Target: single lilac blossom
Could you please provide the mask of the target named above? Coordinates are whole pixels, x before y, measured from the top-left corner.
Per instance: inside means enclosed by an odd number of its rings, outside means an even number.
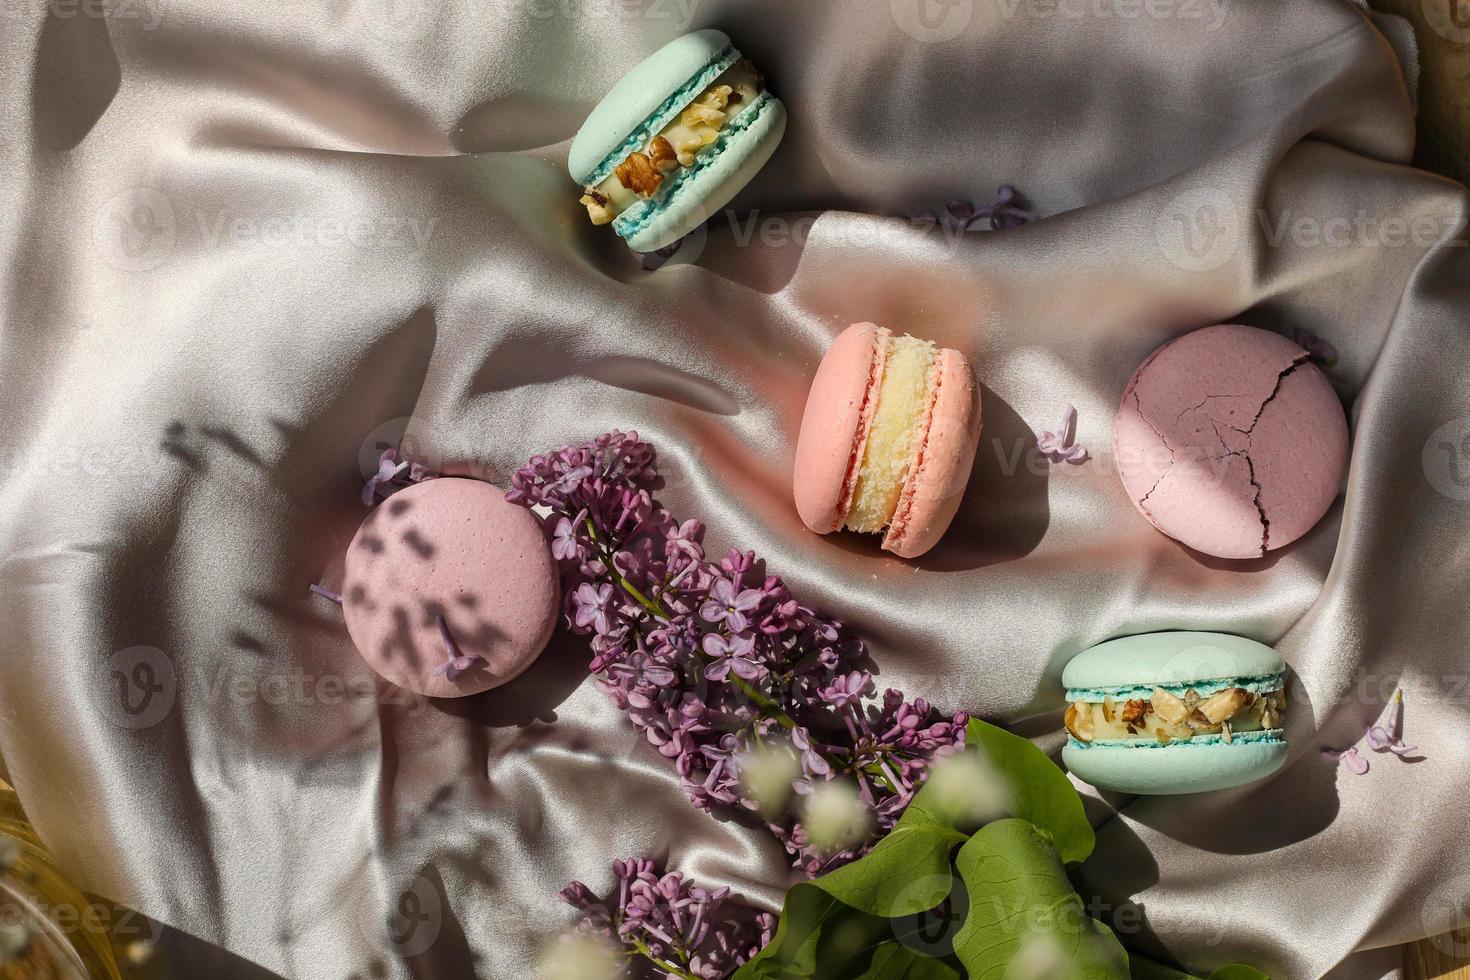
[[[704,675],[708,680],[723,680],[733,670],[736,675],[750,681],[760,676],[762,669],[752,656],[755,646],[753,637],[747,634],[737,634],[730,636],[712,632],[703,638],[702,645],[704,652],[715,659],[705,668]]]
[[[612,584],[606,583],[596,586],[590,583],[582,583],[573,595],[576,608],[574,623],[578,629],[585,630],[590,627],[600,633],[607,633],[611,631],[612,604],[614,599],[614,590]]]
[[[443,676],[450,682],[457,681],[460,675],[482,662],[483,658],[477,654],[464,654],[458,648],[450,632],[443,614],[436,616],[437,624],[447,659],[431,673],[435,676]]]
[[[765,595],[759,590],[749,589],[738,591],[735,583],[721,577],[712,583],[709,600],[703,603],[700,609],[700,615],[712,624],[724,623],[733,633],[742,633],[749,625],[748,615],[760,606]]]
[[[1073,464],[1080,464],[1088,460],[1088,451],[1079,444],[1074,444],[1074,436],[1077,413],[1074,405],[1068,404],[1055,431],[1046,431],[1036,440],[1039,453],[1056,461],[1063,461]]]
[[[1417,750],[1416,746],[1406,745],[1401,739],[1402,717],[1402,689],[1396,689],[1394,694],[1384,709],[1378,721],[1366,731],[1365,740],[1371,749],[1378,752],[1388,751],[1400,756],[1404,756]]]
[[[362,490],[361,497],[365,506],[372,507],[380,500],[413,483],[421,482],[431,476],[427,467],[419,463],[398,459],[396,449],[390,447],[380,455],[378,470],[365,484]]]

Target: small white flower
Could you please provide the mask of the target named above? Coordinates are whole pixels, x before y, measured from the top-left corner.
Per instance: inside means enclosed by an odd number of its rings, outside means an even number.
[[[802,775],[801,766],[794,751],[785,745],[770,747],[762,746],[741,756],[738,763],[741,787],[746,798],[756,803],[758,811],[768,819],[773,819],[784,812],[793,795],[793,782]]]
[[[803,821],[811,843],[823,852],[839,851],[860,843],[868,836],[871,826],[870,810],[860,801],[856,787],[844,780],[833,780],[817,786],[805,797]]]
[[[549,946],[542,955],[537,968],[537,980],[624,980],[626,973],[621,950],[609,940],[601,936],[585,933],[566,933]]]
[[[1011,795],[1007,783],[988,760],[976,751],[961,751],[947,756],[935,763],[927,780],[928,795],[941,815],[957,826],[977,826],[1006,815],[1010,811]]]
[[[1071,976],[1071,958],[1056,939],[1042,932],[1033,932],[1024,940],[1016,954],[1008,964],[1003,976],[1005,980],[1060,980]]]

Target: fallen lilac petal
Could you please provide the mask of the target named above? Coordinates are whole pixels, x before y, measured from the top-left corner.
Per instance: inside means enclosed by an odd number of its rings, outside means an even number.
[[[443,614],[436,616],[438,629],[446,652],[446,661],[432,672],[436,676],[443,676],[451,682],[456,681],[460,675],[474,666],[482,659],[479,655],[462,653],[456,646]]]
[[[329,600],[341,605],[343,601],[341,594],[316,584],[309,585],[309,591]]]
[[[1086,461],[1089,457],[1088,451],[1083,447],[1079,445],[1071,447],[1063,457],[1065,461],[1071,464],[1080,464]]]
[[[1366,774],[1370,766],[1368,759],[1360,755],[1355,748],[1350,748],[1343,754],[1342,763],[1350,772],[1356,775]]]

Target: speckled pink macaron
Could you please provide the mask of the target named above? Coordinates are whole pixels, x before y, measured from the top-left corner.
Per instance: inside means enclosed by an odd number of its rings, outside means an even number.
[[[1205,554],[1225,558],[1254,558],[1297,540],[1321,519],[1339,492],[1349,457],[1349,433],[1343,408],[1327,379],[1299,346],[1277,334],[1244,325],[1219,325],[1197,330],[1159,348],[1144,361],[1128,382],[1116,420],[1114,445],[1117,470],[1128,495],[1140,512],[1161,532]]]
[[[503,490],[475,479],[440,478],[409,486],[379,504],[362,524],[347,551],[342,599],[347,629],[362,658],[379,674],[397,686],[431,697],[464,697],[504,684],[523,672],[544,649],[554,629],[559,605],[559,586],[556,569],[540,524],[528,509],[506,502]],[[445,635],[466,666],[462,671],[444,669],[450,657]]]
[[[871,323],[853,324],[836,338],[819,365],[809,392],[795,454],[793,489],[797,510],[805,526],[822,535],[844,528],[875,416],[886,365],[895,341],[915,342],[915,338],[899,338],[887,329]],[[970,363],[959,351],[932,348],[926,388],[917,410],[915,443],[903,464],[903,487],[884,532],[882,548],[910,559],[929,551],[944,534],[960,505],[973,463],[981,425],[980,395]]]

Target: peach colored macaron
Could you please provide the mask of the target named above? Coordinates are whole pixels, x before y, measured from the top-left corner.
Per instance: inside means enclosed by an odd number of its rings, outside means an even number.
[[[431,697],[464,697],[504,684],[523,672],[542,652],[554,630],[561,595],[556,568],[539,522],[530,511],[506,501],[502,489],[474,479],[439,478],[409,486],[378,505],[361,525],[347,552],[342,600],[347,629],[362,658],[382,677],[403,688]]]
[[[1134,373],[1125,390],[1115,424],[1114,450],[1118,474],[1133,505],[1161,532],[1198,551],[1221,558],[1255,558],[1297,540],[1323,517],[1340,490],[1349,457],[1349,432],[1343,408],[1328,380],[1298,345],[1278,334],[1244,325],[1215,325],[1186,334],[1153,352]]]
[[[858,323],[841,333],[822,359],[809,392],[795,454],[794,495],[798,512],[805,526],[822,535],[842,529],[883,534],[882,548],[907,559],[922,555],[937,543],[958,510],[972,467],[981,426],[979,392],[971,366],[963,354],[911,336],[901,336],[871,323]]]

